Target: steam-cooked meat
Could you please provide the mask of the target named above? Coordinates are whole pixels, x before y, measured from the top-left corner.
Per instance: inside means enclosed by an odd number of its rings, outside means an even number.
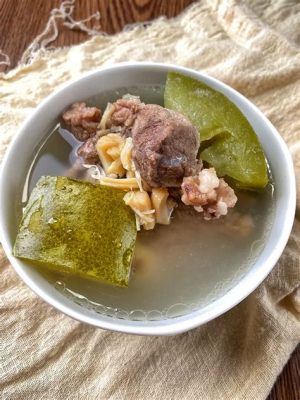
[[[97,139],[96,135],[93,137],[89,139],[88,139],[81,145],[77,151],[77,155],[83,158],[86,164],[95,164],[99,163],[99,157],[95,146]]]
[[[164,108],[158,105],[149,104],[141,106],[135,117],[132,129],[133,147],[133,157],[136,167],[144,181],[152,187],[173,187],[180,186],[182,181],[183,177],[195,174],[197,161],[196,157],[199,146],[199,136],[196,129],[185,117],[178,113]]]
[[[138,98],[134,99],[127,99],[123,98],[119,99],[113,104],[114,110],[111,116],[111,120],[114,125],[122,125],[127,128],[132,126],[138,113],[141,108],[145,106]]]
[[[118,99],[114,104],[114,110],[111,117],[112,123],[123,127],[123,136],[133,135],[133,158],[137,168],[145,182],[152,187],[179,187],[183,177],[196,173],[196,166],[197,162],[196,157],[199,146],[199,136],[196,130],[193,126],[185,117],[180,114],[157,105],[146,105],[137,99]]]
[[[181,186],[183,194],[181,199],[184,204],[194,206],[195,210],[199,212],[204,212],[204,219],[218,218],[222,215],[226,215],[229,207],[230,208],[235,206],[237,199],[233,189],[221,178],[219,179],[214,168],[204,169],[194,176],[185,177]]]
[[[81,141],[85,141],[92,137],[96,134],[96,130],[101,118],[101,110],[95,107],[89,107],[83,102],[78,103],[74,103],[68,110],[64,112],[62,117],[67,129],[71,131],[76,138]]]

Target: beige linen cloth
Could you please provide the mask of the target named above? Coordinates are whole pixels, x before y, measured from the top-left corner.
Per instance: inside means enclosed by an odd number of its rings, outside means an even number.
[[[272,272],[259,288],[238,306],[210,323],[187,333],[172,337],[141,337],[109,332],[81,324],[58,312],[38,298],[21,281],[7,261],[2,250],[0,256],[0,306],[1,358],[0,397],[4,399],[138,399],[238,399],[265,399],[300,338],[300,197],[298,191],[297,214],[292,234],[282,257]],[[147,27],[138,26],[114,36],[95,36],[83,44],[50,52],[42,49],[36,52],[28,63],[0,77],[0,93],[1,155],[26,116],[52,91],[68,80],[100,66],[128,60],[146,60],[175,63],[203,71],[231,85],[253,101],[269,118],[287,142],[293,155],[299,183],[300,157],[300,9],[298,0],[284,0],[274,1],[260,0],[249,2],[207,0],[195,3],[178,17],[171,20],[159,19]]]

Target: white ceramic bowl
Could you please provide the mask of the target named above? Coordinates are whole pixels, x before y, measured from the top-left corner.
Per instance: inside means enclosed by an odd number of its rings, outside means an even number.
[[[23,125],[16,135],[3,161],[0,182],[0,231],[3,247],[13,267],[26,284],[39,296],[57,309],[78,320],[102,328],[135,334],[156,335],[170,335],[180,333],[205,323],[225,312],[237,304],[253,291],[267,276],[279,258],[287,242],[292,227],[295,210],[295,181],[292,161],[286,145],[276,130],[264,115],[249,101],[236,91],[219,81],[197,71],[172,65],[148,63],[127,63],[100,69],[68,84],[45,99]],[[262,144],[270,165],[276,188],[274,221],[265,247],[246,275],[228,292],[204,307],[183,316],[159,321],[134,321],[118,319],[98,314],[75,303],[60,293],[41,275],[23,261],[12,256],[12,250],[21,213],[21,196],[25,178],[37,145],[49,134],[62,110],[72,103],[99,94],[100,90],[105,91],[127,86],[147,84],[163,84],[169,70],[183,73],[193,78],[198,79],[221,92],[237,105],[251,123]]]

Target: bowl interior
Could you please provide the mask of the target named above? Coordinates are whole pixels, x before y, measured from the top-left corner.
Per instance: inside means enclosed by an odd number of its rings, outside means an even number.
[[[245,98],[227,86],[209,77],[191,70],[173,66],[154,64],[127,64],[97,71],[88,75],[53,94],[40,104],[36,111],[25,123],[13,142],[3,162],[0,184],[1,208],[0,212],[1,226],[1,238],[4,248],[17,272],[30,288],[45,300],[67,314],[82,321],[104,328],[139,334],[172,334],[184,331],[207,321],[226,311],[247,296],[269,273],[283,250],[292,226],[295,204],[295,193],[293,169],[290,157],[284,143],[270,122]],[[261,250],[259,256],[227,292],[213,298],[206,304],[174,318],[139,320],[138,315],[125,319],[115,314],[103,314],[103,310],[93,307],[90,302],[70,296],[66,296],[26,262],[13,257],[11,253],[22,211],[22,198],[24,185],[29,169],[38,150],[56,124],[63,109],[76,101],[99,96],[100,93],[118,90],[125,87],[143,87],[150,85],[158,89],[152,93],[153,102],[162,103],[162,93],[159,89],[164,84],[168,70],[173,70],[184,73],[202,81],[223,93],[240,108],[253,127],[259,138],[267,156],[275,185],[273,222],[264,246]]]

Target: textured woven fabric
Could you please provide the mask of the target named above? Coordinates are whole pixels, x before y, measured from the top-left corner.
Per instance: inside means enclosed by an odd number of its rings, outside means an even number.
[[[0,354],[1,358],[0,397],[4,399],[190,399],[210,399],[253,400],[265,399],[273,384],[300,338],[300,195],[298,186],[297,213],[292,234],[283,255],[272,272],[256,291],[235,308],[210,323],[187,333],[172,337],[141,337],[108,332],[84,325],[61,314],[38,298],[22,283],[0,249]],[[49,94],[63,83],[97,67],[122,61],[145,60],[176,63],[203,71],[234,87],[256,104],[269,118],[287,142],[294,157],[298,183],[300,174],[300,8],[298,0],[270,1],[266,0],[242,2],[226,0],[214,1],[199,1],[173,20],[159,19],[147,27],[138,26],[114,36],[95,36],[83,44],[50,52],[41,50],[35,54],[29,64],[21,66],[5,75],[0,75],[0,113],[1,137],[0,152],[2,157],[11,138],[27,115]]]

